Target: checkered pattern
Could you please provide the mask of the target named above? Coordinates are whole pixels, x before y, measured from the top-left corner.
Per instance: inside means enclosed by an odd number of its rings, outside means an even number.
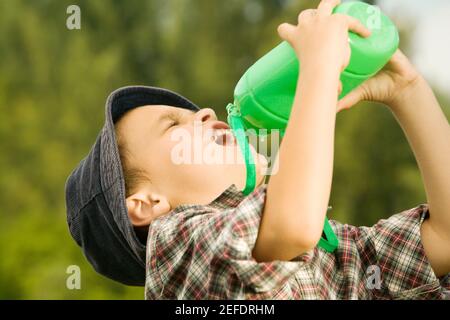
[[[233,185],[207,206],[193,205],[181,205],[168,214],[153,221],[149,230],[147,250],[146,299],[434,299],[445,299],[450,289],[450,276],[439,279],[435,276],[427,259],[420,238],[420,225],[427,217],[428,209],[425,204],[382,221],[370,228],[345,225],[330,221],[340,241],[338,249],[331,255],[318,247],[290,261],[275,261],[267,263],[259,263],[254,260],[251,253],[256,240],[265,199],[267,185],[261,186],[247,198]]]

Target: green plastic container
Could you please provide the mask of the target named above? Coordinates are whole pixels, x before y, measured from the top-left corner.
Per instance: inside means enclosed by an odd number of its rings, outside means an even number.
[[[234,104],[229,104],[227,108],[228,114],[228,121],[238,141],[246,163],[247,171],[247,179],[243,194],[249,194],[254,190],[256,182],[255,166],[249,149],[248,140],[245,132],[249,129],[265,129],[269,132],[275,129],[280,130],[283,134],[288,122],[295,95],[300,69],[300,65],[295,52],[288,42],[283,42],[250,67],[237,84],[234,94]],[[349,41],[351,49],[351,58],[348,66],[341,75],[343,90],[340,99],[362,83],[380,71],[390,59],[397,49],[399,44],[399,35],[397,29],[390,19],[377,8],[362,2],[347,2],[335,8],[334,13],[346,14],[357,18],[373,32],[369,38],[363,38],[351,32],[349,34]],[[327,218],[324,224],[323,235],[318,246],[329,252],[334,252],[338,246],[338,240]]]
[[[283,42],[250,67],[237,84],[234,94],[234,104],[240,112],[246,129],[285,129],[287,125],[295,95],[298,78],[301,67],[295,52],[288,42]],[[378,8],[362,2],[348,2],[337,6],[333,12],[349,15],[358,19],[372,31],[370,38],[363,38],[351,32],[348,34],[352,53],[350,63],[341,76],[343,90],[340,98],[346,95],[360,84],[380,71],[390,59],[397,49],[399,44],[399,35],[396,27],[388,17],[381,12]]]

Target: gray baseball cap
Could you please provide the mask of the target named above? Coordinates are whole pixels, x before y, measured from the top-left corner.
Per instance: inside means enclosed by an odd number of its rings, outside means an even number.
[[[106,103],[105,123],[89,153],[79,164],[69,176],[65,185],[67,220],[70,232],[75,241],[82,249],[85,256],[97,272],[109,278],[127,285],[143,286],[145,282],[146,255],[145,244],[139,240],[129,219],[125,201],[125,189],[124,178],[116,140],[114,126],[123,114],[134,108],[147,105],[167,105],[196,111],[200,108],[187,99],[172,91],[155,87],[133,86],[118,89],[109,96]]]

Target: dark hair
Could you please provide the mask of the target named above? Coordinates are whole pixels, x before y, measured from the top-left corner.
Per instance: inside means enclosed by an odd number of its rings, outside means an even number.
[[[125,184],[125,197],[127,197],[134,193],[139,185],[150,180],[147,175],[145,171],[141,169],[136,167],[131,163],[130,158],[130,153],[126,145],[125,140],[116,128],[116,132],[117,142],[120,159],[122,166],[123,173]]]
[[[135,192],[137,188],[141,183],[150,181],[145,171],[132,165],[130,159],[130,153],[126,145],[125,140],[120,134],[116,127],[116,132],[117,142],[120,159],[122,166],[123,173],[125,184],[125,196],[126,198]],[[141,243],[145,245],[147,240],[148,232],[148,226],[144,227],[138,227],[134,226],[134,230]]]

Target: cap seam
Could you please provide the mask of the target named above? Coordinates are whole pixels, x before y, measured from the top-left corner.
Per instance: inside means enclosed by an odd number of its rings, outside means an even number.
[[[70,221],[72,221],[79,216],[80,212],[86,208],[96,197],[108,191],[114,186],[114,183],[120,178],[117,178],[111,186],[106,189],[96,193],[92,196],[91,197],[82,207],[77,210],[76,215],[73,215],[71,218],[70,216]]]

